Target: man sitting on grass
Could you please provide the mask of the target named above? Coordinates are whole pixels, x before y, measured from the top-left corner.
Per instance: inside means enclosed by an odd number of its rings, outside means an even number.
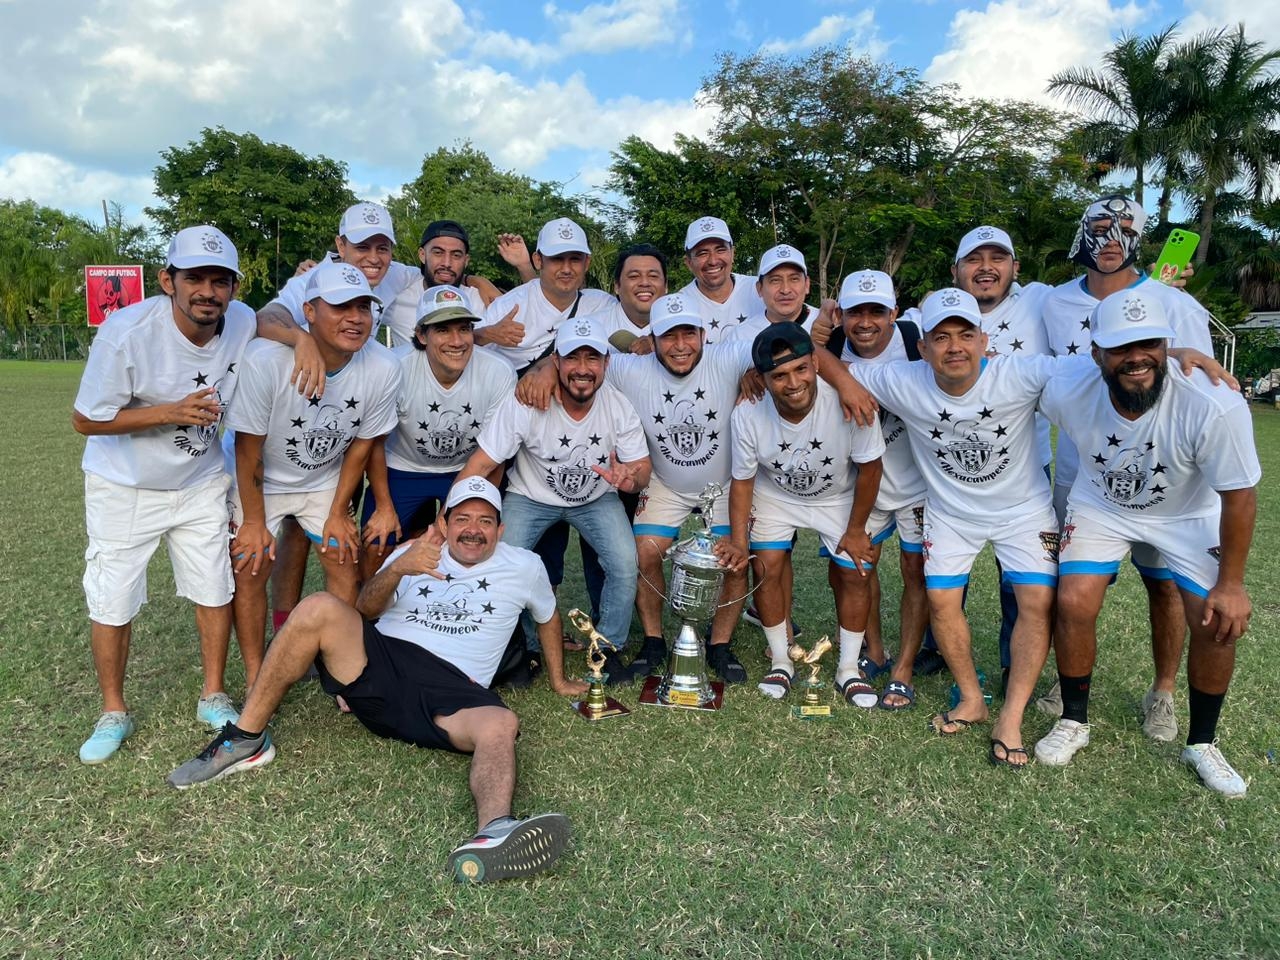
[[[477,809],[478,833],[451,853],[449,864],[457,880],[481,882],[533,874],[553,865],[571,834],[567,817],[553,813],[517,820],[510,815],[516,775],[517,718],[488,687],[521,612],[527,608],[536,620],[552,688],[564,696],[584,694],[587,685],[563,677],[560,618],[545,570],[535,554],[501,542],[501,498],[495,486],[474,476],[455,485],[446,500],[443,518],[423,537],[401,546],[361,591],[355,610],[328,593],[315,594],[301,602],[273,643],[237,724],[229,724],[204,751],[169,774],[168,783],[180,789],[266,764],[276,755],[267,724],[289,688],[316,662],[325,691],[344,698],[354,715],[374,734],[424,747],[472,754],[470,785]]]

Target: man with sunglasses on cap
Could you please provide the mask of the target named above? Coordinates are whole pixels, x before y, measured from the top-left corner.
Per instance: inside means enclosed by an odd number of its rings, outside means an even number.
[[[238,722],[228,723],[204,751],[169,774],[168,782],[180,790],[265,765],[277,754],[268,724],[290,687],[316,662],[325,691],[341,698],[372,734],[426,748],[471,755],[469,782],[476,809],[477,833],[448,856],[449,870],[459,882],[485,882],[531,875],[552,867],[571,836],[568,818],[554,813],[519,819],[512,816],[519,720],[488,686],[518,617],[528,610],[544,639],[552,688],[564,696],[582,696],[587,685],[565,679],[559,653],[560,620],[544,569],[535,555],[502,542],[502,504],[496,487],[477,476],[456,485],[446,499],[444,515],[426,535],[399,547],[362,589],[355,609],[325,592],[307,597],[274,641]]]
[[[727,224],[717,217],[703,216],[688,225],[685,241],[685,263],[694,278],[681,292],[694,302],[703,318],[707,346],[716,343],[733,327],[762,312],[764,308],[752,277],[733,273],[735,246]]]
[[[84,586],[91,622],[91,647],[104,707],[91,737],[80,747],[80,758],[86,765],[106,762],[135,728],[124,697],[124,678],[133,621],[146,600],[147,565],[162,537],[168,545],[177,593],[193,601],[204,677],[196,717],[214,727],[235,719],[236,710],[223,688],[231,624],[232,574],[226,551],[226,493],[229,482],[218,447],[217,430],[238,385],[242,356],[255,331],[252,310],[236,300],[239,278],[237,250],[229,239],[213,226],[194,226],[178,232],[169,243],[166,265],[158,276],[162,294],[114,312],[101,327],[93,343],[74,405],[72,426],[87,438],[83,460],[88,545]]]

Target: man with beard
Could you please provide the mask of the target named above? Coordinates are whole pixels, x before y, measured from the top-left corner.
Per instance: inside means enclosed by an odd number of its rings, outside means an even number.
[[[1233,671],[1236,640],[1245,632],[1252,608],[1242,582],[1256,514],[1256,487],[1261,475],[1254,444],[1250,414],[1241,396],[1225,386],[1214,387],[1199,371],[1189,376],[1168,360],[1168,346],[1175,334],[1156,283],[1146,283],[1105,296],[1090,316],[1094,367],[1088,365],[1047,385],[1040,404],[1084,454],[1069,494],[1063,530],[1055,641],[1064,712],[1048,735],[1036,744],[1036,758],[1045,764],[1064,765],[1091,740],[1086,707],[1097,646],[1096,624],[1108,584],[1126,553],[1137,543],[1159,552],[1179,590],[1191,639],[1187,667],[1191,725],[1182,758],[1209,788],[1231,797],[1245,794],[1246,784],[1220,753],[1215,740],[1218,718]]]
[[[616,648],[605,656],[611,684],[633,679],[617,657],[627,644],[637,575],[634,541],[618,492],[638,492],[649,482],[651,466],[643,430],[633,405],[616,389],[603,381],[610,359],[602,325],[590,316],[563,321],[556,335],[553,362],[560,394],[544,412],[524,405],[512,394],[497,409],[477,437],[477,449],[459,474],[454,486],[473,476],[486,476],[514,456],[503,506],[506,526],[503,541],[519,547],[531,548],[554,522],[565,521],[597,551],[604,573],[597,630]]]
[[[1138,204],[1122,196],[1106,196],[1090,204],[1083,213],[1071,250],[1071,258],[1087,270],[1084,276],[1055,287],[1044,302],[1043,317],[1052,353],[1059,356],[1086,356],[1090,346],[1090,318],[1103,298],[1129,288],[1141,290],[1146,298],[1160,302],[1172,332],[1171,345],[1192,348],[1211,356],[1213,351],[1208,314],[1192,296],[1150,278],[1135,267],[1146,214]],[[1150,738],[1168,743],[1177,737],[1173,692],[1184,646],[1184,615],[1179,590],[1160,556],[1144,544],[1132,551],[1131,561],[1140,573],[1148,595],[1152,635],[1154,679],[1142,702],[1143,730]],[[1058,438],[1054,483],[1054,502],[1060,521],[1078,469],[1079,455],[1069,436]],[[1052,695],[1037,703],[1055,715],[1061,712],[1060,700]]]
[[[727,224],[719,218],[706,216],[693,221],[687,229],[685,243],[685,263],[695,279],[679,292],[693,299],[703,319],[707,346],[716,343],[728,330],[763,311],[763,306],[752,277],[733,273],[735,246]]]
[[[251,310],[235,300],[240,276],[236,248],[224,234],[209,225],[182,229],[169,243],[166,265],[157,278],[163,293],[113,313],[95,337],[74,405],[72,427],[87,438],[83,460],[88,545],[84,586],[91,622],[91,647],[104,707],[91,737],[79,748],[82,763],[104,763],[135,729],[123,693],[132,622],[146,599],[146,566],[162,538],[168,543],[177,593],[193,601],[204,677],[196,717],[217,729],[237,715],[223,687],[231,623],[232,575],[226,552],[226,493],[229,482],[217,447],[217,429],[239,380],[237,367],[255,329]]]
[[[326,593],[305,599],[274,642],[238,722],[228,723],[207,749],[169,774],[168,783],[180,789],[265,765],[276,756],[268,724],[289,688],[316,662],[325,691],[344,699],[355,716],[375,735],[424,747],[472,755],[469,780],[477,812],[478,833],[451,853],[448,868],[460,882],[482,882],[529,875],[552,867],[567,843],[571,826],[562,814],[546,814],[518,820],[511,816],[516,770],[517,718],[488,687],[517,618],[526,609],[540,625],[553,690],[562,695],[582,695],[587,685],[564,679],[559,650],[560,621],[544,570],[534,554],[502,544],[501,502],[497,489],[477,476],[453,488],[442,518],[429,534],[399,548],[362,590],[355,609]]]

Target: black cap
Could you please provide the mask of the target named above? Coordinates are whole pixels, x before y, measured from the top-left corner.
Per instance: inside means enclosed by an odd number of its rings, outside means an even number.
[[[436,220],[427,226],[422,236],[420,247],[425,247],[429,241],[438,237],[451,237],[461,240],[467,253],[469,253],[469,237],[467,232],[457,221],[447,220]]]
[[[792,322],[769,323],[770,324],[756,336],[752,346],[752,358],[756,370],[763,374],[771,371],[783,364],[813,354],[814,348],[810,337],[799,324]]]

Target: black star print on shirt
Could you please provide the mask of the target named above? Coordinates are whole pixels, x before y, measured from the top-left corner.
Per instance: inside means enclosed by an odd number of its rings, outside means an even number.
[[[489,586],[489,582],[484,578],[480,578],[477,583],[477,589],[487,591]]]
[[[296,428],[302,428],[304,425],[304,421],[302,417],[291,419],[292,426]]]
[[[1107,459],[1100,453],[1094,455],[1093,459],[1096,465],[1106,465]]]
[[[740,314],[736,319],[739,324],[740,324],[746,320],[746,314]]]
[[[705,391],[701,389],[696,389],[694,396],[697,400],[704,399],[705,395]]]
[[[940,440],[943,435],[941,431],[936,429],[932,429],[930,434],[932,439],[936,440]]]
[[[207,375],[198,371],[197,376],[192,378],[193,383],[203,386],[207,384]]]
[[[440,408],[440,404],[437,402],[433,402],[429,404],[429,412],[438,412]]]
[[[317,407],[321,404],[321,397],[312,396],[308,401],[310,406]]]
[[[1067,351],[1068,355],[1077,355],[1079,347],[1074,343],[1068,344]]]
[[[979,417],[982,419],[990,418],[994,413],[988,408],[984,407],[979,413]]]
[[[558,437],[561,447],[569,447],[571,442],[567,436]]]
[[[670,403],[675,399],[672,393],[668,391],[663,394],[663,398],[665,402]]]
[[[359,401],[353,397],[352,398],[348,398],[345,402],[347,409],[355,409],[358,405]]]
[[[952,417],[951,413],[945,409],[940,411],[938,415],[941,421],[950,421]]]
[[[822,448],[822,442],[815,438],[810,440],[810,446],[812,450],[817,450]]]
[[[1023,341],[1015,339],[1011,345],[1011,349],[1015,351],[1023,349]]]
[[[1119,438],[1113,434],[1108,436],[1107,440],[1109,446],[1118,446],[1120,442]]]
[[[599,445],[601,438],[597,435],[593,434],[589,437],[589,441],[591,445]]]

